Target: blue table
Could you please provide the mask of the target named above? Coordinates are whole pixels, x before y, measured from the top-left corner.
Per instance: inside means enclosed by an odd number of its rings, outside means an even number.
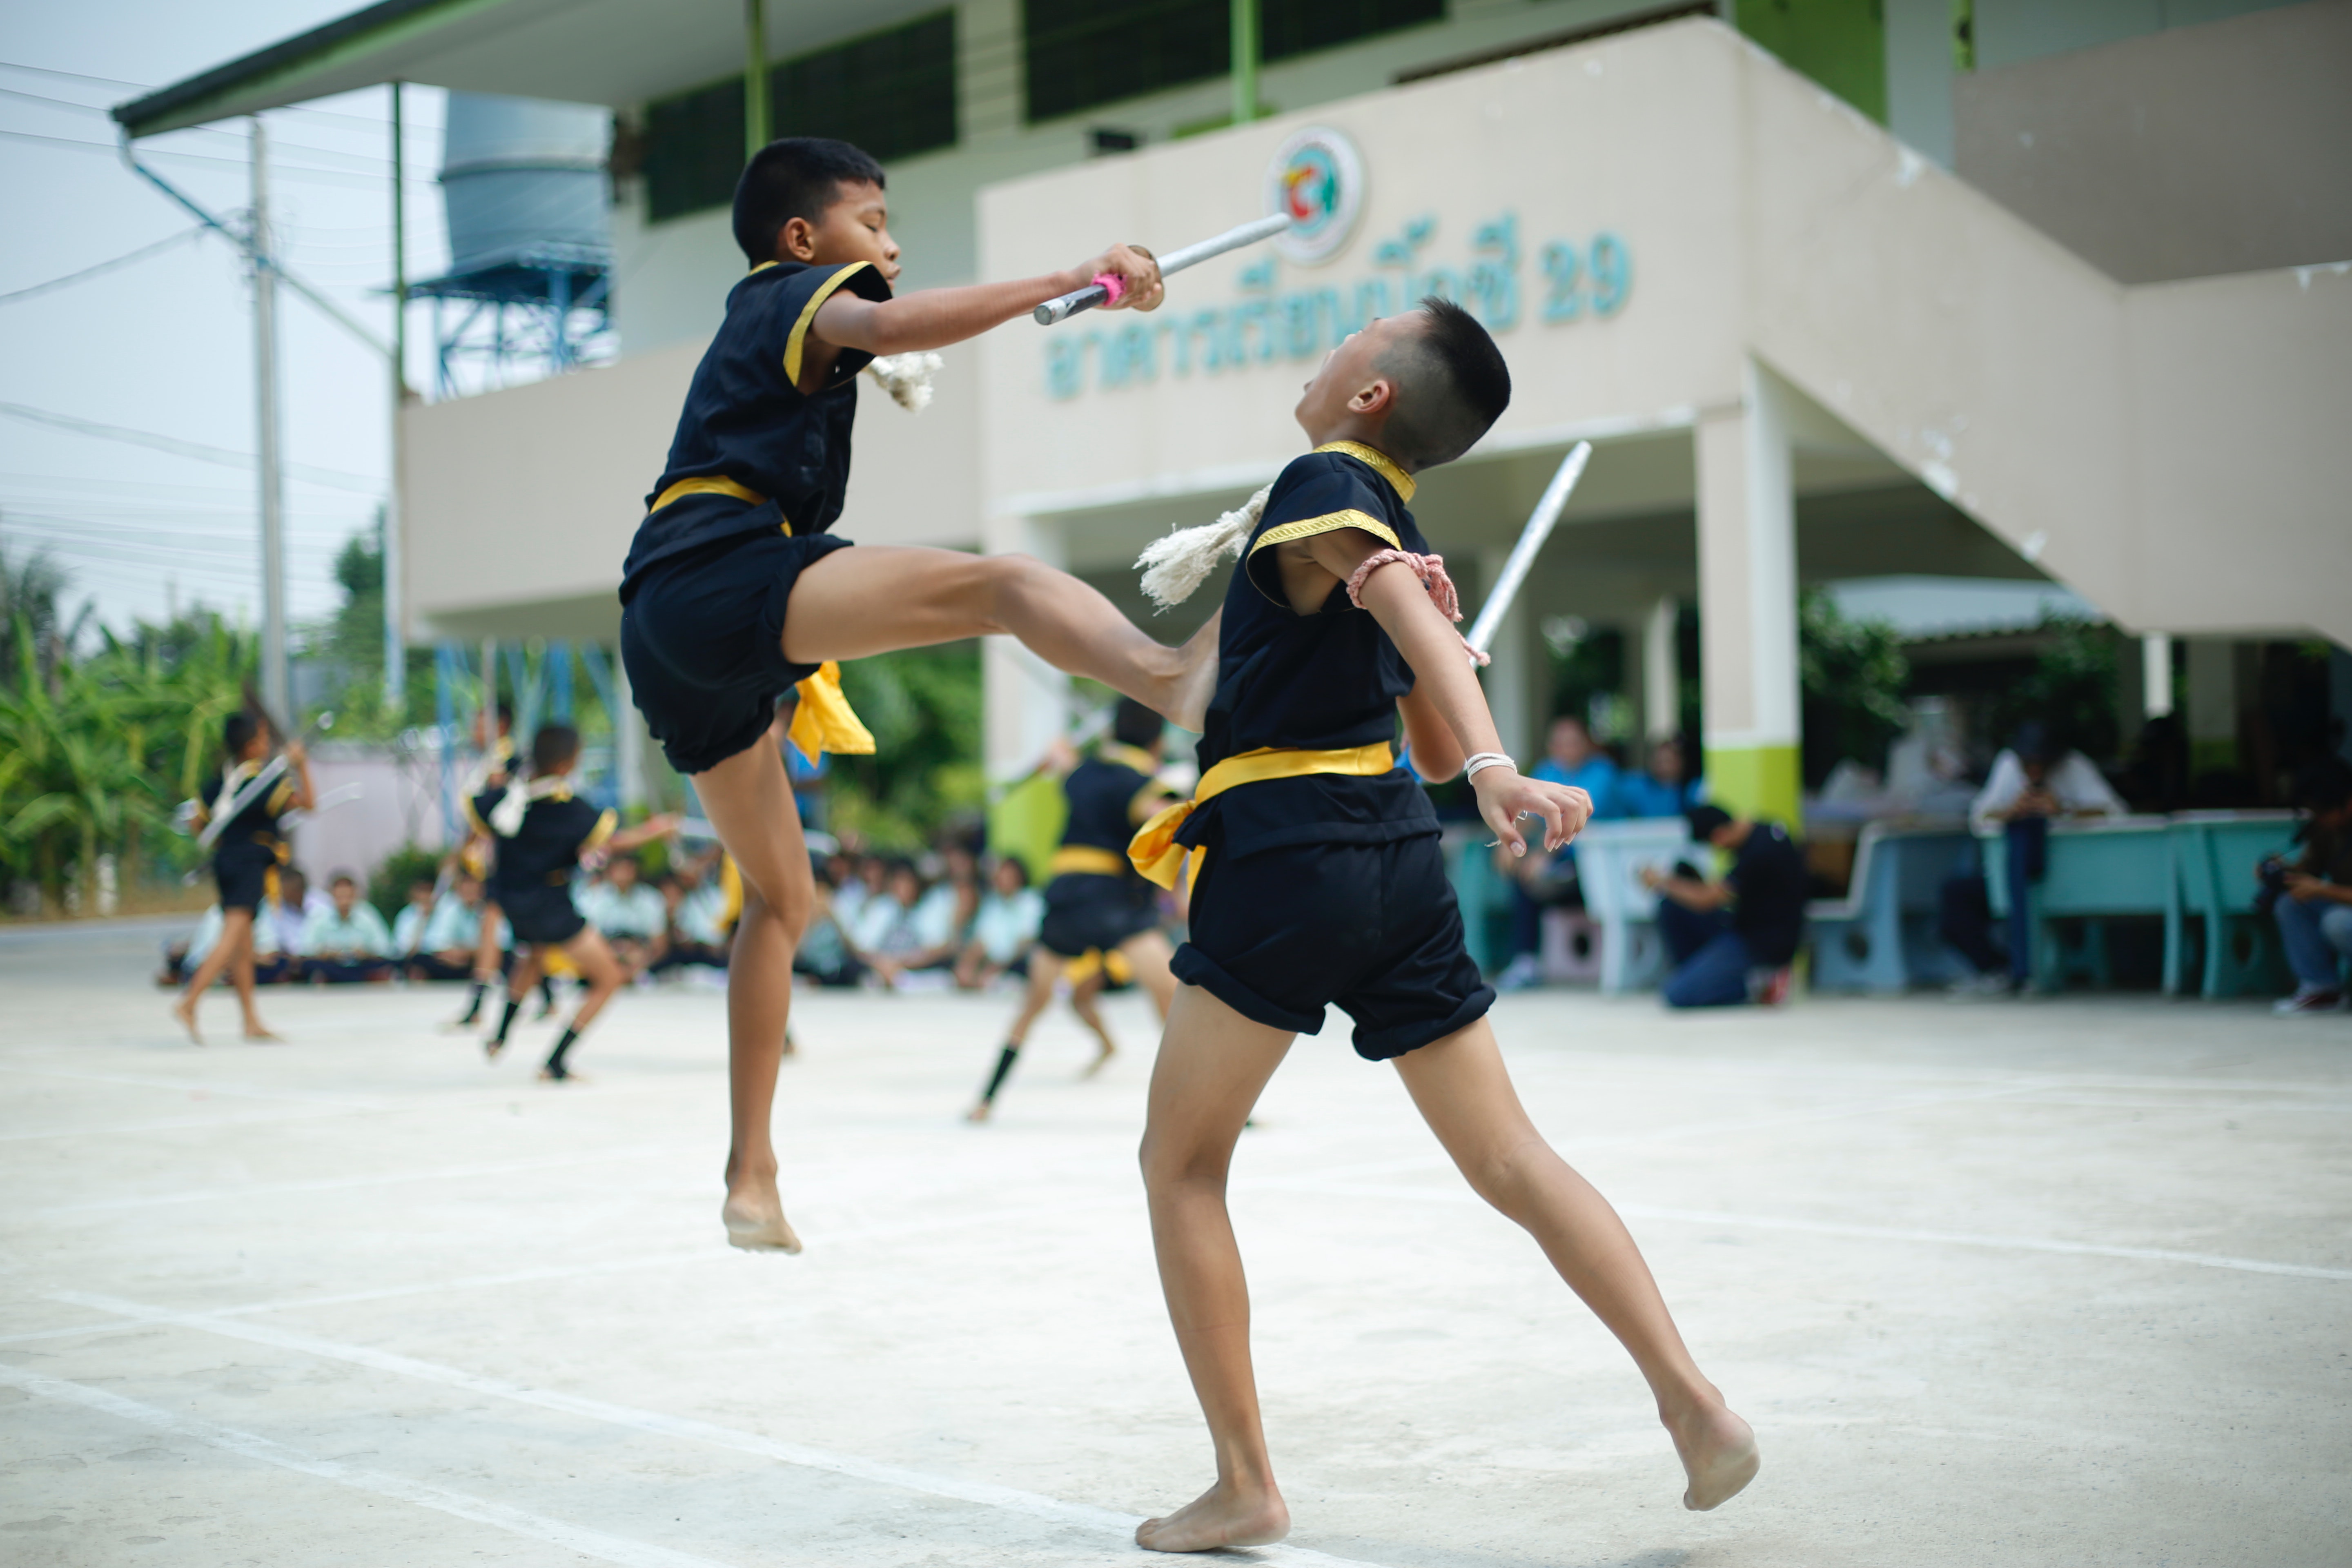
[[[2099,986],[2109,983],[2103,917],[2153,914],[2165,920],[2167,973],[2177,972],[2179,963],[2180,900],[2172,860],[2172,821],[2159,815],[2058,821],[2050,825],[2045,876],[2027,891],[2032,948],[2030,973],[2038,984],[2055,990],[2072,975],[2082,974]],[[1979,835],[1991,908],[1997,915],[2007,916],[2011,900],[2002,834]],[[2086,919],[2084,942],[2073,951],[2061,946],[2050,925],[2059,918]]]
[[[1972,845],[1963,819],[1937,822],[1873,822],[1865,825],[1858,839],[1848,893],[1843,900],[1811,900],[1807,908],[1809,932],[1814,946],[1811,984],[1818,990],[1893,994],[1952,978],[1963,967],[1938,936],[1941,889],[1967,865]]]
[[[2171,817],[2173,858],[2180,916],[2200,916],[2203,927],[2203,957],[2200,994],[2208,1000],[2280,989],[2285,975],[2283,946],[2273,917],[2255,914],[2252,903],[2260,887],[2254,869],[2266,856],[2294,857],[2290,842],[2297,818],[2293,811],[2183,812]],[[2185,983],[2184,945],[2167,935],[2166,994],[2177,994]]]

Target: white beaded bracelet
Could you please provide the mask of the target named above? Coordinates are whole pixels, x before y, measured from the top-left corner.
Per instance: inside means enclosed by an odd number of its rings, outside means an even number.
[[[1484,769],[1498,766],[1509,768],[1516,772],[1516,763],[1510,756],[1497,752],[1482,752],[1474,754],[1467,759],[1465,771],[1465,780],[1474,779]]]

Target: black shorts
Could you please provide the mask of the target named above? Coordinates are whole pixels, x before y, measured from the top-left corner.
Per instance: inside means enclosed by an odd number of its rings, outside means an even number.
[[[1096,875],[1065,875],[1048,884],[1038,941],[1049,951],[1065,959],[1076,958],[1092,949],[1108,954],[1135,936],[1158,926],[1158,913],[1126,879]]]
[[[496,902],[507,921],[515,944],[563,944],[578,934],[587,924],[574,904],[568,887],[501,889]]]
[[[781,647],[787,602],[798,576],[808,565],[851,542],[826,534],[797,538],[776,532],[740,534],[659,562],[646,570],[624,606],[619,647],[635,702],[671,765],[682,774],[698,774],[754,745],[771,725],[778,699],[818,668],[786,661]]]
[[[1456,900],[1444,873],[1440,838],[1424,835],[1381,844],[1306,842],[1230,858],[1212,847],[1191,904],[1190,939],[1176,953],[1171,969],[1179,980],[1205,989],[1244,1016],[1272,1027],[1305,1034],[1320,1033],[1326,1005],[1336,1005],[1354,1020],[1354,1049],[1367,1060],[1389,1059],[1451,1035],[1486,1014],[1496,996],[1467,953]]]
[[[218,847],[214,858],[214,870],[218,891],[218,902],[224,911],[238,908],[257,912],[265,900],[269,875],[278,863],[274,851],[262,846],[240,844]]]

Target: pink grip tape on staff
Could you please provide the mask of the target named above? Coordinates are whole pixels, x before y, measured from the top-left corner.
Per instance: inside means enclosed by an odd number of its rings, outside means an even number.
[[[1276,214],[1241,226],[1212,238],[1168,254],[1159,258],[1160,273],[1164,279],[1208,258],[1271,237],[1287,228],[1292,221],[1286,215]],[[1129,290],[1124,281],[1114,274],[1097,274],[1087,287],[1038,305],[1032,313],[1038,324],[1050,326],[1087,310],[1120,300]]]
[[[1103,289],[1107,295],[1104,305],[1115,305],[1124,297],[1128,290],[1123,279],[1116,273],[1097,274],[1092,280],[1093,285]]]

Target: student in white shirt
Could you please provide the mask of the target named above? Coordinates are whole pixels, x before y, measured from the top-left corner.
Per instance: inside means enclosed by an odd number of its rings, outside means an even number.
[[[1943,887],[1939,934],[1969,961],[1977,973],[1956,988],[1974,993],[2023,992],[2031,980],[2031,927],[2026,889],[2041,877],[2048,825],[2055,819],[2124,816],[2128,809],[2095,764],[2080,752],[2057,744],[2045,725],[2030,721],[2021,726],[2011,746],[1998,753],[1987,782],[1970,805],[1970,825],[1979,836],[2001,835],[2000,847],[1986,847],[1983,853],[2005,855],[2010,900],[2007,953],[1994,946],[1985,877],[1980,871],[1950,879]]]
[[[635,855],[614,855],[605,867],[603,878],[580,892],[577,901],[582,914],[604,938],[629,979],[657,965],[667,951],[667,909],[658,890],[641,880],[641,868]]]
[[[418,878],[410,884],[407,901],[397,913],[392,924],[391,936],[394,957],[404,961],[413,959],[417,952],[427,923],[436,901],[431,879]]]
[[[329,908],[310,915],[305,923],[300,947],[305,976],[316,983],[334,984],[390,981],[394,973],[392,935],[375,909],[360,899],[356,879],[347,872],[332,878]]]
[[[1031,886],[1027,867],[1018,858],[1008,856],[998,861],[991,875],[991,886],[971,922],[970,936],[956,964],[956,982],[966,990],[982,988],[1001,973],[1025,972],[1026,957],[1039,932],[1045,911],[1044,896]]]
[[[416,948],[407,958],[407,970],[413,979],[427,981],[467,981],[472,978],[477,963],[482,927],[484,889],[478,878],[461,872],[436,900],[418,938]],[[502,952],[507,944],[504,931],[499,933],[498,950]]]

